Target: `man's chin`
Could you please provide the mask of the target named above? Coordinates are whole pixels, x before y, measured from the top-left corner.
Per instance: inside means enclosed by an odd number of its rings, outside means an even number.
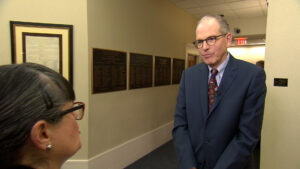
[[[205,64],[206,64],[212,67],[215,63],[215,62],[209,59],[207,60],[203,60]]]

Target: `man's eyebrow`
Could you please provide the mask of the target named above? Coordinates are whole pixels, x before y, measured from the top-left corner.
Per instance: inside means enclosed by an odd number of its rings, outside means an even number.
[[[207,38],[203,39],[199,39],[196,41],[203,41],[209,38],[216,37],[216,35],[212,35],[214,36],[208,36]]]

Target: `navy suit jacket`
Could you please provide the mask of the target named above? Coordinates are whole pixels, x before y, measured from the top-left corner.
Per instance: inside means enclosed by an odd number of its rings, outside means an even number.
[[[211,112],[208,113],[208,66],[202,63],[185,70],[182,75],[177,100],[176,109],[174,117],[173,139],[176,150],[178,161],[179,169],[188,169],[195,167],[209,169],[243,169],[249,160],[255,146],[260,139],[265,97],[266,93],[265,77],[265,73],[263,69],[250,63],[236,59],[230,55],[229,61],[226,67],[213,104]]]

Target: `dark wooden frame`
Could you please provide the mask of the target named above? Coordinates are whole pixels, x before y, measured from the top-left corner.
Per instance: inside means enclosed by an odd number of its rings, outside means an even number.
[[[153,56],[151,55],[142,54],[134,53],[130,53],[130,67],[129,82],[130,80],[129,88],[132,89],[143,88],[152,87],[153,85]]]
[[[100,93],[118,91],[127,89],[127,53],[125,52],[112,50],[93,48],[92,51],[92,92],[93,94]]]
[[[170,85],[171,83],[171,58],[167,57],[155,56],[155,86]]]
[[[63,76],[73,85],[73,25],[58,24],[42,23],[26,22],[14,21],[10,21],[11,38],[11,42],[12,64],[18,64],[27,62],[27,55],[26,48],[27,50],[26,41],[26,37],[32,36],[30,37],[53,38],[58,38],[59,53],[58,56],[59,63],[59,68],[58,72]],[[49,47],[50,46],[45,46],[45,49]],[[44,66],[49,66],[48,64]]]
[[[172,70],[173,68],[172,75],[172,84],[179,84],[181,79],[182,72],[184,71],[185,67],[185,60],[183,59],[177,59],[173,58],[173,65]]]

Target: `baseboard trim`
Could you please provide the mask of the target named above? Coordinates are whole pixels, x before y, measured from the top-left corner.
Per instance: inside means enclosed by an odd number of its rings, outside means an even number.
[[[173,126],[173,121],[172,121],[142,135],[128,141],[111,149],[100,154],[95,156],[88,160],[68,160],[64,165],[62,169],[118,169],[122,169],[134,162],[155,149],[160,146],[169,141],[172,137],[171,133]]]

